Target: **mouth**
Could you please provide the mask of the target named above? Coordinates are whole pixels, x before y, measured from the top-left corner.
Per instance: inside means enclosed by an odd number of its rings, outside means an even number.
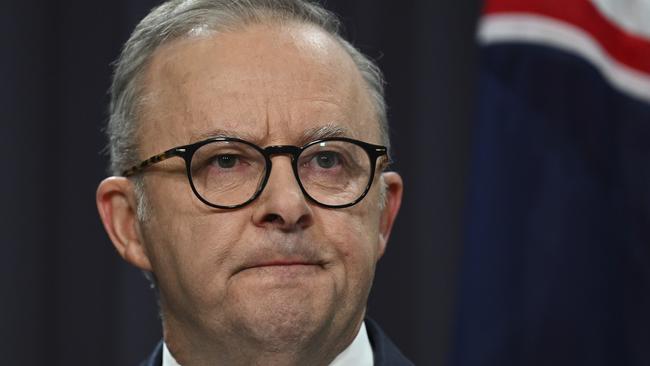
[[[281,259],[275,260],[262,261],[246,264],[240,267],[236,272],[237,273],[252,270],[283,271],[300,271],[318,269],[324,268],[325,263],[320,261],[316,261],[297,259]]]
[[[290,261],[280,260],[278,261],[272,261],[260,263],[256,265],[254,265],[250,268],[261,267],[285,266],[304,265],[320,265],[319,263],[304,261]]]

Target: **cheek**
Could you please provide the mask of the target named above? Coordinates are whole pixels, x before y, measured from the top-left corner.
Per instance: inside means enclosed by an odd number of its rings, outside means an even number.
[[[379,256],[379,246],[378,225],[373,218],[369,217],[367,213],[352,211],[333,211],[332,214],[322,219],[323,226],[328,232],[327,236],[332,244],[332,248],[335,252],[336,259],[340,262],[344,271],[345,280],[355,287],[364,286],[364,282],[371,281],[376,263]]]
[[[152,229],[147,238],[155,253],[154,267],[161,291],[168,302],[167,304],[173,312],[175,308],[212,309],[220,305],[223,300],[225,291],[225,283],[233,262],[237,260],[237,254],[233,252],[243,233],[246,220],[239,213],[233,212],[217,213],[213,211],[202,213],[203,207],[196,208],[192,202],[175,202],[168,207],[175,206],[173,210],[162,207],[156,207],[156,216],[149,225]],[[175,198],[183,198],[182,194]]]

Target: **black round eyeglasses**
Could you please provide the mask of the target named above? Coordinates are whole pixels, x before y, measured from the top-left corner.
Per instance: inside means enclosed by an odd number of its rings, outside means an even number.
[[[152,165],[173,157],[182,157],[185,162],[187,176],[192,190],[199,200],[212,207],[226,209],[239,208],[252,202],[261,194],[269,178],[272,166],[271,156],[276,155],[290,155],[294,174],[303,193],[307,198],[322,206],[332,208],[342,208],[354,205],[362,200],[368,192],[373,182],[378,158],[387,155],[387,147],[343,137],[326,138],[313,141],[301,147],[289,145],[270,146],[263,148],[241,139],[228,137],[215,137],[191,144],[173,148],[154,156],[123,172],[123,176],[127,177],[137,174]]]

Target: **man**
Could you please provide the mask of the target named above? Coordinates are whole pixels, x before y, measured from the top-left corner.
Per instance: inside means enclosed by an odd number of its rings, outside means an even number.
[[[126,261],[146,272],[158,290],[165,339],[144,365],[380,365],[410,365],[374,322],[363,317],[377,262],[382,255],[401,202],[402,180],[395,172],[386,172],[388,139],[381,75],[374,65],[338,35],[336,18],[317,5],[297,0],[169,1],[151,12],[137,27],[117,61],[111,95],[111,117],[108,128],[113,176],[100,183],[96,201],[104,225],[117,251]]]

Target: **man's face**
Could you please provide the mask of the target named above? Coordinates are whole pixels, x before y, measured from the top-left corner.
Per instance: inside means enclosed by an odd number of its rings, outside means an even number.
[[[379,178],[375,181],[369,194],[356,206],[340,209],[329,209],[318,206],[304,197],[293,174],[289,156],[272,157],[273,166],[268,183],[256,201],[240,209],[222,210],[209,207],[198,200],[190,189],[181,159],[170,159],[144,174],[150,218],[138,226],[146,253],[158,282],[167,336],[227,339],[240,338],[249,344],[262,340],[273,347],[335,339],[342,344],[348,344],[362,319],[376,264],[384,250],[385,242],[395,213],[380,209]],[[334,40],[318,29],[301,25],[256,25],[234,33],[200,36],[173,42],[156,52],[143,78],[145,102],[141,112],[139,141],[143,158],[176,146],[191,143],[215,135],[237,136],[261,146],[278,145],[301,145],[319,137],[318,132],[327,127],[341,130],[345,136],[377,144],[381,142],[374,111],[364,84],[352,61]]]

